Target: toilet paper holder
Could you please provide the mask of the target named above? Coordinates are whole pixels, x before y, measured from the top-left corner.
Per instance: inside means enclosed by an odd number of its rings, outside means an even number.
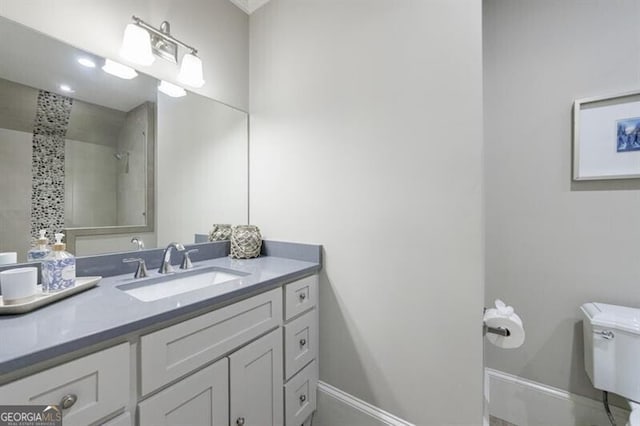
[[[483,324],[483,335],[485,335],[488,333],[495,334],[506,337],[508,337],[512,334],[508,328],[498,327],[490,327],[485,324]]]
[[[508,328],[498,327],[492,327],[488,326],[483,321],[483,335],[486,335],[487,333],[499,335],[504,337],[508,337],[512,334]],[[483,313],[486,312],[487,308],[486,307],[483,309]]]

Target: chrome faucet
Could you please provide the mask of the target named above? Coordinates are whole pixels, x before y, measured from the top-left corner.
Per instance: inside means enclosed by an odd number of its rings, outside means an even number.
[[[135,245],[138,251],[142,250],[145,248],[143,240],[139,237],[135,236],[131,239],[131,243]]]
[[[162,274],[166,274],[174,272],[174,270],[170,262],[171,254],[171,249],[175,249],[178,251],[184,251],[185,249],[182,244],[175,242],[171,242],[166,248],[164,252],[161,265],[158,272]]]

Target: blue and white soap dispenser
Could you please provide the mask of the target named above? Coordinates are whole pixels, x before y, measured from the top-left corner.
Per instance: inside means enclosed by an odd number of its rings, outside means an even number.
[[[43,292],[57,292],[74,286],[76,275],[76,264],[75,257],[71,254],[65,251],[66,245],[61,241],[65,234],[57,233],[55,235],[56,242],[53,246],[52,250],[42,262],[42,282]]]
[[[41,261],[49,254],[51,250],[48,246],[49,241],[46,237],[46,229],[39,230],[39,237],[36,242],[36,245],[30,249],[27,253],[27,262]]]

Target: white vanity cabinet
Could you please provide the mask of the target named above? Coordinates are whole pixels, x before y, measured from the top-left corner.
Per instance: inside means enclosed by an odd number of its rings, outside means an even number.
[[[170,426],[187,425],[210,426],[296,426],[305,424],[316,407],[318,334],[317,299],[318,276],[314,275],[162,328],[128,337],[128,341],[0,386],[0,403],[21,405],[36,404],[69,406],[63,410],[63,425],[146,426]]]

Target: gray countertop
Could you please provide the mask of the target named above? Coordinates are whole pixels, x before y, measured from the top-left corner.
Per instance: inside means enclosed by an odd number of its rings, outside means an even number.
[[[150,302],[143,302],[118,289],[119,285],[132,282],[133,278],[131,273],[103,278],[96,287],[26,314],[0,317],[0,376],[20,369],[106,341],[141,331],[155,324],[174,319],[207,309],[211,310],[247,296],[271,289],[316,272],[321,268],[320,263],[269,256],[264,256],[254,259],[240,260],[223,257],[193,263],[196,268],[215,266],[249,274],[238,279]],[[150,278],[157,276],[157,272],[153,271]]]

